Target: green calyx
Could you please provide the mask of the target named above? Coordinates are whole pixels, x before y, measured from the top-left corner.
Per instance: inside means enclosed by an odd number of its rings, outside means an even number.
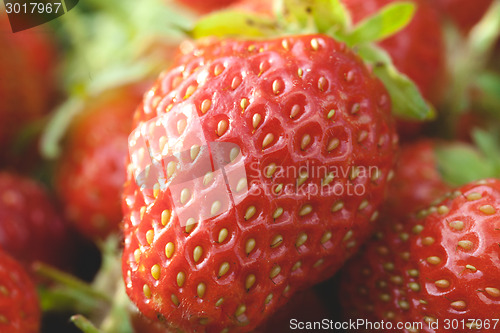
[[[455,143],[438,145],[436,148],[437,166],[444,181],[452,186],[460,186],[475,181],[487,178],[500,178],[500,137],[499,133],[484,131],[486,130],[473,130],[474,145],[463,143]]]
[[[424,100],[414,82],[396,69],[389,55],[374,43],[393,35],[405,27],[411,20],[415,11],[415,5],[411,2],[398,2],[387,5],[378,12],[353,26],[349,13],[344,7],[339,0],[282,0],[275,2],[274,15],[262,15],[234,10],[225,10],[213,13],[199,20],[190,33],[193,38],[201,38],[211,36],[237,38],[272,38],[290,34],[306,34],[321,33],[345,43],[360,55],[360,56],[385,85],[392,99],[394,114],[400,118],[411,120],[426,120],[433,119],[435,113],[431,105]]]

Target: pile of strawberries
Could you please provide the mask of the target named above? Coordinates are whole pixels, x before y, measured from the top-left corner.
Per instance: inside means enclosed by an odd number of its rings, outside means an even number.
[[[210,1],[184,0],[108,1],[90,0],[48,24],[11,34],[7,14],[0,14],[0,333],[68,332],[109,333],[184,332],[280,332],[325,329],[342,332],[500,332],[500,6],[500,0],[276,0]]]

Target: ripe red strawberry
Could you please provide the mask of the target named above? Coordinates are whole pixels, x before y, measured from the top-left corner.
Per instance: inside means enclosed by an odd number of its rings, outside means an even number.
[[[388,52],[397,68],[415,82],[424,97],[433,103],[439,103],[443,97],[445,78],[445,47],[440,18],[436,9],[425,0],[412,0],[418,7],[410,24],[400,31],[378,43],[384,49]],[[358,23],[372,15],[385,6],[397,2],[396,0],[341,0],[350,13],[354,24]],[[256,12],[269,15],[272,11],[272,1],[243,0],[236,3],[233,7],[240,10]],[[399,120],[398,126],[402,139],[408,139],[416,137],[421,130],[421,123]]]
[[[70,232],[55,208],[48,194],[42,185],[33,180],[9,172],[0,172],[0,246],[27,267],[35,261],[41,261],[64,268],[69,262],[71,251],[71,245]]]
[[[0,16],[0,65],[0,98],[1,102],[0,107],[0,146],[1,150],[0,161],[6,164],[7,161],[1,161],[14,139],[20,129],[29,122],[39,119],[49,110],[54,86],[52,74],[55,61],[55,48],[49,31],[37,28],[15,33],[11,32],[7,17],[3,12]]]
[[[332,318],[329,310],[314,290],[310,289],[296,293],[285,306],[280,309],[265,323],[254,330],[255,333],[265,333],[284,332],[288,331],[295,326],[300,327],[300,322],[310,322],[321,321],[326,318]]]
[[[410,322],[421,323],[419,330],[399,329],[400,332],[465,332],[472,328],[476,332],[499,331],[497,319],[500,308],[500,283],[498,277],[500,273],[498,233],[500,229],[500,179],[490,179],[463,186],[444,200],[412,217],[403,223],[387,224],[374,241],[369,243],[362,258],[348,266],[342,286],[344,294],[341,298],[347,315],[351,318],[364,318],[374,321],[384,320],[393,323],[395,328],[397,322]]]
[[[403,145],[400,150],[397,163],[394,172],[394,177],[388,188],[388,197],[384,206],[384,212],[394,221],[405,217],[410,213],[425,208],[438,198],[450,191],[451,187],[445,181],[439,169],[437,151],[439,144],[435,141],[429,139]]]
[[[131,128],[132,116],[136,107],[140,103],[145,86],[143,83],[115,88],[106,91],[89,103],[78,117],[73,120],[55,175],[55,185],[65,206],[65,215],[76,227],[83,234],[92,239],[104,238],[112,232],[118,232],[122,216],[120,199],[125,176],[124,166],[127,154],[127,138]]]
[[[473,1],[463,0],[435,0],[435,4],[442,12],[446,16],[452,19],[463,32],[468,32],[483,16],[493,1],[491,0],[477,0]]]
[[[2,250],[0,250],[0,331],[3,333],[38,333],[40,325],[40,310],[36,290],[29,276],[20,264]]]
[[[403,73],[407,75],[416,83],[424,97],[434,103],[440,100],[443,88],[445,72],[445,48],[439,16],[436,10],[425,0],[412,0],[418,7],[411,23],[400,32],[380,42],[381,46],[390,54],[396,67]],[[359,22],[387,4],[395,2],[395,0],[341,0],[350,11],[353,22]]]
[[[140,311],[148,317],[188,331],[252,330],[281,306],[298,290],[304,289],[332,275],[357,248],[370,232],[384,193],[386,181],[392,165],[396,141],[387,92],[356,55],[345,46],[324,35],[303,35],[260,41],[223,40],[183,46],[184,54],[180,55],[172,69],[162,74],[156,84],[147,94],[136,115],[136,127],[129,139],[130,159],[123,200],[125,241],[123,259],[123,271],[127,292]]]
[[[198,0],[178,0],[176,1],[200,13],[207,13],[216,10],[224,8],[230,5],[237,0],[210,0],[206,1]]]
[[[329,310],[318,296],[314,290],[311,289],[296,293],[285,306],[280,309],[266,322],[252,331],[255,333],[271,333],[289,330],[291,324],[297,326],[301,322],[321,321],[325,318],[331,318]],[[139,312],[133,312],[131,318],[135,333],[141,333],[145,332],[150,333],[170,333],[179,332],[175,329],[171,329],[167,328],[161,323],[157,321],[153,321],[145,317]]]

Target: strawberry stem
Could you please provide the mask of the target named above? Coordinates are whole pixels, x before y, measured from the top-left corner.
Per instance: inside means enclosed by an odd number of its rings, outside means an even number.
[[[41,262],[38,262],[33,265],[33,268],[36,274],[43,278],[46,278],[74,292],[85,295],[89,298],[111,303],[112,299],[107,296],[94,288],[90,285],[74,276],[59,270]]]
[[[103,333],[103,332],[96,328],[88,319],[81,315],[75,315],[70,318],[70,319],[82,332],[87,333]]]

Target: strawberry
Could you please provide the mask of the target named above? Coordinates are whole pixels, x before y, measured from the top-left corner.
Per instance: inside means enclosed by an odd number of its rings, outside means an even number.
[[[113,232],[118,232],[122,216],[120,199],[122,187],[125,180],[125,172],[123,167],[127,154],[127,138],[130,131],[132,114],[142,98],[144,83],[136,83],[107,90],[89,102],[74,120],[68,131],[67,139],[55,175],[55,185],[64,204],[66,217],[72,222],[81,233],[91,239],[101,239]]]
[[[199,13],[207,13],[216,10],[221,9],[230,5],[236,1],[234,0],[210,0],[206,1],[198,0],[177,0],[177,2],[192,9],[193,10]]]
[[[302,322],[309,322],[320,321],[326,318],[331,318],[330,312],[318,295],[312,288],[304,291],[296,293],[285,306],[278,311],[265,323],[253,331],[256,333],[268,333],[289,331],[288,330],[292,327]]]
[[[0,98],[2,102],[0,106],[0,147],[2,151],[0,158],[0,163],[6,164],[8,157],[5,155],[23,126],[42,117],[50,108],[51,100],[54,89],[54,84],[52,74],[55,61],[55,47],[49,31],[37,28],[15,33],[11,32],[7,17],[3,12],[0,16],[0,56],[0,75],[2,79],[0,83]]]
[[[499,312],[500,285],[498,279],[500,272],[498,239],[500,203],[500,179],[488,179],[462,186],[443,200],[411,217],[403,223],[387,224],[374,241],[368,244],[363,256],[347,268],[342,287],[344,308],[350,318],[364,318],[377,321],[384,320],[393,323],[395,328],[397,322],[413,322],[422,326],[398,330],[402,332],[463,332],[473,329],[477,332],[498,331],[497,317]]]
[[[440,9],[443,15],[453,20],[454,23],[459,27],[462,32],[467,33],[482,17],[493,2],[492,0],[477,0],[473,1],[463,0],[435,0],[435,6]]]
[[[439,160],[437,155],[437,151],[442,144],[430,139],[425,139],[412,143],[402,145],[394,172],[394,177],[388,188],[388,196],[384,207],[384,211],[390,218],[393,222],[405,217],[410,213],[422,209],[431,204],[433,200],[437,199],[451,190],[451,187],[445,180],[439,169]]]
[[[260,41],[216,40],[184,45],[173,68],[163,73],[155,85],[146,95],[135,116],[135,129],[129,139],[130,158],[123,198],[124,232],[123,272],[127,293],[142,313],[148,317],[187,331],[251,330],[267,318],[298,290],[306,288],[332,275],[368,235],[378,208],[382,201],[387,177],[391,169],[397,140],[390,114],[390,100],[384,87],[349,48],[325,35],[299,35]]]
[[[0,246],[7,252],[28,267],[35,261],[41,261],[64,268],[69,262],[71,251],[70,231],[59,215],[46,190],[41,184],[28,178],[8,172],[0,172]]]
[[[411,0],[419,7],[411,21],[407,27],[388,38],[379,42],[380,46],[388,52],[397,68],[415,82],[425,98],[434,103],[440,103],[443,96],[445,77],[445,47],[440,19],[437,10],[430,5],[426,0]],[[349,11],[354,22],[359,23],[385,6],[398,1],[392,0],[340,0]],[[272,2],[259,0],[242,0],[235,3],[232,8],[268,15],[272,12]],[[399,120],[397,124],[399,133],[402,139],[407,141],[416,137],[423,130],[420,122]],[[426,67],[425,71],[419,70]]]
[[[267,321],[251,332],[257,333],[270,333],[274,332],[285,331],[292,325],[300,325],[299,322],[316,321],[320,321],[326,318],[330,318],[330,314],[329,310],[318,296],[314,290],[311,289],[296,293],[285,306],[279,310]],[[131,316],[131,320],[134,328],[134,332],[139,333],[147,332],[148,333],[171,333],[178,332],[177,330],[167,328],[159,322],[151,320],[145,317],[139,312],[133,312]]]
[[[2,250],[0,250],[0,331],[4,333],[38,333],[40,325],[40,310],[36,290],[27,273],[19,263]]]

